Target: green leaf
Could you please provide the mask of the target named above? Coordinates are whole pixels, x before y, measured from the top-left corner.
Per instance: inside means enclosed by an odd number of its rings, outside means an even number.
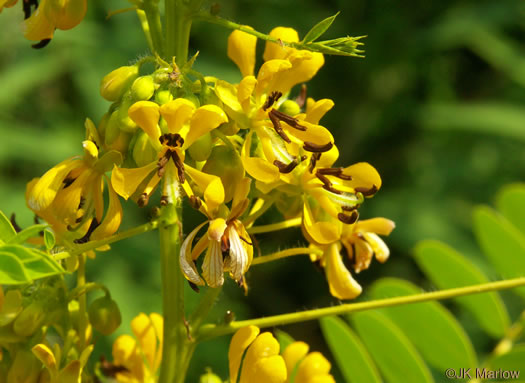
[[[0,252],[7,254],[16,259],[20,264],[26,277],[25,281],[17,283],[29,283],[34,280],[60,274],[65,272],[62,267],[47,254],[38,250],[29,248],[19,245],[5,245],[0,247]],[[0,284],[17,284],[15,283],[11,283],[0,280]]]
[[[524,275],[525,267],[525,237],[506,219],[491,208],[484,206],[480,206],[474,210],[474,231],[478,241],[486,256],[498,272],[505,278],[520,277]],[[525,287],[513,290],[525,298]]]
[[[1,210],[0,213],[0,241],[7,242],[11,240],[15,235],[16,237],[16,231],[13,227],[10,221],[4,214]]]
[[[295,340],[287,333],[281,330],[276,330],[275,333],[277,339],[280,345],[281,352],[285,350],[288,345],[292,344]]]
[[[314,41],[323,35],[329,28],[333,22],[340,12],[337,12],[336,14],[325,19],[316,24],[306,35],[301,43],[305,44]]]
[[[464,368],[477,366],[477,358],[471,342],[464,330],[451,313],[440,304],[435,301],[381,309],[404,333],[417,348],[428,363],[443,371],[449,368]],[[410,282],[394,278],[384,278],[375,282],[367,293],[374,299],[420,294],[422,290]]]
[[[44,243],[46,247],[47,250],[51,250],[54,247],[56,242],[55,239],[54,233],[48,228],[47,227],[44,231]]]
[[[508,220],[525,235],[525,184],[521,183],[517,183],[504,186],[500,191],[496,198],[496,205],[498,209],[505,217]]]
[[[12,238],[9,242],[9,243],[16,244],[21,244],[25,242],[29,239],[31,238],[40,236],[40,233],[49,226],[46,224],[36,224],[38,225],[33,225],[28,227],[17,233],[16,237]]]
[[[24,268],[22,264],[16,257],[9,253],[0,250],[0,284],[11,285],[22,284],[31,282],[31,281],[25,272]]]
[[[505,370],[523,370],[525,358],[525,344],[519,344],[515,346],[507,353],[497,356],[489,361],[490,370],[496,370],[500,369]]]
[[[489,282],[486,276],[470,261],[450,247],[438,241],[428,240],[419,243],[414,250],[414,258],[416,262],[426,275],[438,288],[444,289],[485,283]],[[502,337],[509,324],[508,314],[499,294],[495,292],[486,293],[454,298],[457,303],[463,306],[472,313],[482,328],[489,334],[495,337]]]
[[[346,382],[353,382],[357,383],[364,382],[382,382],[381,378],[373,361],[359,338],[349,327],[344,321],[337,317],[325,317],[320,320],[321,329],[328,345]]]
[[[398,327],[394,323],[381,313],[374,311],[367,311],[353,314],[348,316],[350,321],[356,329],[386,381],[390,383],[396,383],[417,382],[421,383],[434,381],[430,371],[413,345]]]

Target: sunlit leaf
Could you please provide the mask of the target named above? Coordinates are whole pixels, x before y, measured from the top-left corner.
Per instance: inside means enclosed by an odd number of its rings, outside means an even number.
[[[384,313],[398,326],[417,348],[428,363],[439,369],[477,367],[476,355],[471,342],[464,330],[450,312],[438,302],[426,302],[416,304],[393,307],[383,309]],[[394,278],[386,278],[376,281],[368,290],[368,294],[375,299],[379,299],[400,296],[420,294],[422,290],[408,281]]]
[[[47,228],[44,231],[44,243],[46,247],[48,250],[52,249],[55,245],[55,237],[52,231]]]
[[[9,242],[9,243],[16,244],[20,244],[25,242],[29,239],[31,238],[40,236],[44,229],[48,227],[48,225],[44,224],[36,224],[38,225],[33,225],[28,227],[17,233],[16,237],[13,237]]]
[[[0,251],[0,284],[8,285],[29,283],[31,281],[27,275],[22,264],[15,256],[11,254],[6,252]]]
[[[508,220],[525,235],[525,184],[521,183],[517,183],[504,186],[497,195],[496,201],[496,205],[498,209],[505,217]]]
[[[428,240],[419,243],[416,247],[414,253],[414,259],[425,274],[438,288],[443,289],[480,284],[489,282],[486,276],[470,261],[450,247],[438,241]],[[457,303],[463,306],[471,312],[485,331],[495,337],[502,337],[509,324],[508,314],[499,294],[495,292],[486,293],[454,298]]]
[[[316,40],[324,34],[329,28],[337,16],[338,16],[339,12],[338,13],[323,20],[318,23],[307,33],[302,42],[303,43],[307,43],[312,42]]]
[[[372,357],[387,382],[392,383],[397,383],[416,382],[421,383],[434,381],[428,368],[414,346],[398,327],[389,319],[384,315],[375,311],[365,311],[356,313],[348,316],[350,320]]]
[[[480,246],[489,260],[498,272],[505,278],[520,277],[524,275],[525,269],[525,238],[509,221],[492,209],[484,206],[480,206],[474,210],[474,231]],[[512,290],[525,297],[525,287]]]
[[[12,225],[10,221],[4,214],[1,210],[0,212],[0,241],[7,242],[13,238],[16,234],[16,232]]]
[[[22,269],[24,277],[18,278],[19,282],[16,282],[0,279],[0,284],[7,284],[28,283],[34,280],[60,274],[64,273],[63,268],[47,254],[38,250],[29,248],[19,245],[5,245],[0,247],[0,252],[14,258],[19,264]]]
[[[339,368],[346,382],[353,382],[357,383],[364,382],[381,382],[381,379],[372,359],[359,338],[344,321],[337,317],[325,317],[320,320],[321,328],[326,341]]]

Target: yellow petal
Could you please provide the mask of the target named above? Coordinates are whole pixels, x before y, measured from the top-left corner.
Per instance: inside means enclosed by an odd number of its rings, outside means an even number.
[[[111,183],[116,193],[118,194],[127,200],[137,189],[140,185],[153,171],[157,169],[156,161],[151,163],[141,168],[120,168],[115,165],[112,172]]]
[[[232,208],[229,217],[238,217],[243,214],[248,205],[245,202],[250,191],[251,182],[250,178],[245,177],[238,182],[235,188],[232,204]]]
[[[86,140],[82,142],[82,143],[84,151],[84,161],[91,166],[93,165],[98,158],[98,149],[96,145],[93,141],[87,140]]]
[[[48,39],[52,39],[55,27],[51,20],[46,16],[45,11],[46,5],[49,0],[43,0],[37,9],[28,19],[24,20],[24,37],[30,40],[37,41]]]
[[[38,212],[47,208],[53,201],[58,191],[62,187],[64,179],[68,176],[69,172],[77,167],[81,166],[82,162],[77,158],[73,158],[64,161],[47,171],[34,185],[29,194],[27,202],[30,208]]]
[[[210,215],[218,206],[224,202],[225,194],[224,187],[220,178],[214,175],[209,174],[199,171],[195,169],[190,166],[185,166],[186,173],[191,177],[192,181],[196,183],[199,188],[203,191],[203,195]]]
[[[230,35],[228,39],[228,47],[227,52],[228,56],[239,68],[243,77],[253,74],[255,65],[255,58],[257,38],[254,36],[236,29]],[[251,27],[247,26],[247,28],[252,29]]]
[[[222,253],[221,248],[221,243],[216,241],[210,241],[202,266],[203,273],[202,274],[204,278],[210,287],[215,288],[222,286],[224,282],[224,269]]]
[[[235,86],[227,82],[222,80],[218,80],[215,86],[215,92],[217,96],[233,113],[238,118],[244,113],[241,104],[239,103],[237,86]]]
[[[265,332],[257,337],[250,346],[247,351],[244,359],[240,382],[242,383],[261,382],[284,382],[286,379],[286,366],[283,359],[279,355],[280,345],[270,332]],[[268,363],[263,361],[268,358]],[[275,356],[279,358],[270,358]]]
[[[266,183],[270,183],[278,181],[280,177],[279,171],[277,167],[265,160],[260,158],[254,157],[250,157],[249,151],[251,147],[251,141],[253,132],[250,132],[246,137],[241,153],[241,158],[244,167],[247,172],[253,177],[257,180]]]
[[[374,233],[369,232],[365,232],[363,235],[368,243],[370,245],[377,260],[382,263],[386,262],[389,257],[390,253],[388,247],[380,237]]]
[[[334,144],[330,150],[324,153],[322,153],[321,158],[317,161],[316,166],[317,168],[326,167],[331,167],[335,163],[339,156],[339,151],[335,144]]]
[[[224,234],[225,231],[227,227],[226,221],[222,218],[218,218],[211,221],[208,230],[207,234],[209,239],[213,241],[219,242]]]
[[[161,106],[160,111],[162,117],[167,121],[168,127],[170,133],[179,133],[186,123],[187,124],[193,113],[195,109],[195,105],[190,101],[186,99],[182,98],[177,98]]]
[[[381,235],[389,235],[395,227],[395,223],[388,219],[380,217],[364,220],[360,220],[356,225],[355,231],[364,232],[368,232],[375,233]]]
[[[324,56],[318,52],[300,51],[296,51],[289,56],[288,59],[292,64],[292,68],[290,71],[290,75],[286,78],[287,86],[290,88],[297,84],[306,82],[313,78],[319,70],[324,64]]]
[[[73,360],[65,367],[61,370],[58,376],[58,381],[62,383],[80,383],[81,365],[79,360]]]
[[[86,169],[73,181],[73,182],[69,187],[59,190],[52,205],[55,216],[62,221],[69,224],[74,224],[74,222],[78,217],[80,211],[79,206],[81,202],[82,198],[86,198],[88,193],[89,187],[95,185],[100,185],[100,176]],[[89,204],[92,200],[85,201]]]
[[[47,12],[48,17],[53,20],[56,28],[63,30],[67,30],[72,28],[79,24],[83,19],[87,10],[87,0],[51,0],[50,4],[53,4],[51,12]]]
[[[354,255],[353,265],[355,273],[359,273],[363,270],[367,270],[371,262],[373,254],[373,250],[369,243],[361,239],[357,239],[352,242],[355,250]]]
[[[360,162],[345,168],[343,173],[352,177],[352,181],[345,181],[344,184],[351,187],[372,188],[374,185],[378,190],[381,186],[381,179],[379,174],[375,168],[371,165],[364,162]]]
[[[153,367],[153,371],[159,370],[158,369],[162,360],[162,355],[163,333],[163,317],[156,313],[151,313],[149,316],[155,330],[157,337],[159,341],[158,351],[156,355],[155,365]]]
[[[256,362],[252,372],[243,379],[241,378],[241,383],[282,383],[286,382],[287,374],[285,362],[280,355],[275,355],[261,359]]]
[[[327,375],[331,369],[331,365],[325,357],[321,353],[317,352],[312,352],[306,356],[300,364],[296,378],[296,382],[309,382],[313,377]]]
[[[158,340],[156,335],[156,331],[150,319],[150,317],[143,313],[142,312],[131,321],[131,326],[132,330],[136,337],[139,343],[143,353],[150,367],[154,366],[155,361],[156,357],[157,347]]]
[[[230,225],[228,228],[227,238],[228,237],[230,246],[229,257],[229,266],[232,277],[237,282],[241,281],[244,274],[247,270],[249,265],[249,258],[246,249],[243,245],[244,241],[242,241],[235,225]]]
[[[285,59],[290,53],[293,49],[268,41],[265,46],[265,50],[263,56],[264,60],[267,61],[274,59]],[[276,27],[270,32],[270,36],[285,42],[299,42],[299,38],[298,34],[294,29],[285,27]]]
[[[157,151],[160,150],[160,146],[159,138],[161,134],[160,128],[158,126],[160,115],[158,104],[148,101],[140,101],[133,104],[128,111],[128,116],[141,128],[148,134],[154,147]]]
[[[308,234],[316,243],[323,244],[329,244],[339,240],[341,233],[341,226],[339,221],[316,221],[310,205],[309,201],[305,200],[303,211],[303,226]]]
[[[289,90],[281,86],[285,77],[283,74],[288,74],[288,70],[292,68],[292,64],[287,60],[281,60],[273,59],[275,60],[266,61],[259,70],[257,77],[256,96],[259,97],[264,93],[268,94],[272,91],[280,91],[285,94]]]
[[[123,379],[130,378],[130,376],[140,382],[144,382],[145,368],[142,357],[139,352],[137,343],[135,339],[128,335],[122,335],[117,338],[113,344],[112,353],[113,359],[115,364],[124,366],[131,371],[120,374],[117,374],[117,381],[127,381]],[[136,381],[131,379],[129,381],[131,382]]]
[[[44,365],[51,373],[57,371],[57,366],[55,357],[53,353],[49,347],[43,344],[38,344],[31,349],[33,353]]]
[[[118,229],[121,223],[122,219],[122,209],[119,198],[117,194],[111,185],[108,179],[109,205],[108,210],[104,219],[100,225],[94,230],[91,236],[91,240],[96,240],[106,238],[114,234]]]
[[[330,289],[330,293],[335,297],[339,299],[352,299],[358,296],[362,290],[361,286],[355,281],[345,266],[339,253],[340,247],[337,243],[331,245],[325,253],[325,270]]]
[[[245,114],[249,114],[251,110],[252,96],[257,84],[257,79],[253,76],[250,75],[243,78],[243,80],[239,83],[237,91],[237,96],[239,103],[240,103]]]
[[[301,361],[307,354],[309,350],[309,346],[304,342],[300,341],[296,341],[291,344],[283,351],[282,355],[285,361],[287,369],[290,375],[294,369],[297,363]]]
[[[311,124],[304,121],[299,121],[300,125],[302,125],[308,129],[305,131],[300,130],[290,127],[288,124],[284,123],[282,125],[286,132],[297,138],[302,142],[306,142],[306,141],[321,145],[324,145],[329,143],[333,143],[334,140],[332,135],[329,130],[324,127],[320,125]]]
[[[244,352],[248,347],[256,338],[260,331],[258,327],[254,326],[249,326],[239,329],[234,335],[230,343],[228,355],[229,364],[230,382],[237,382],[238,374]]]
[[[314,124],[318,124],[320,120],[327,112],[333,108],[334,104],[333,100],[327,99],[321,99],[307,106],[306,116],[305,121]]]
[[[183,148],[187,148],[199,138],[224,123],[228,121],[227,115],[222,109],[215,105],[206,105],[197,109],[191,118],[190,129],[185,138]]]

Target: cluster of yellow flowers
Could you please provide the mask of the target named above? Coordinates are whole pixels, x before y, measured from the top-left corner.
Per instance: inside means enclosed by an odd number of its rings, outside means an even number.
[[[185,277],[194,285],[222,286],[225,271],[239,284],[245,285],[244,276],[253,259],[253,244],[246,230],[273,202],[286,218],[301,217],[303,232],[313,249],[311,258],[325,268],[331,294],[340,299],[352,299],[362,291],[344,264],[340,251],[344,247],[356,273],[368,267],[374,255],[379,262],[385,262],[390,252],[378,235],[389,235],[395,223],[382,217],[359,221],[358,207],[368,198],[372,197],[381,187],[381,179],[374,167],[367,163],[359,163],[346,167],[333,167],[339,153],[332,135],[319,121],[334,104],[331,100],[307,98],[304,84],[296,99],[291,98],[292,88],[311,79],[324,63],[323,55],[267,42],[263,56],[264,62],[255,77],[256,37],[244,32],[234,31],[228,39],[228,55],[238,65],[243,77],[239,84],[234,85],[216,78],[199,76],[199,81],[191,81],[191,62],[182,69],[157,59],[158,68],[153,74],[139,75],[143,62],[116,69],[104,78],[101,85],[101,95],[113,103],[97,127],[87,120],[83,157],[69,159],[57,165],[40,178],[29,183],[27,190],[28,206],[52,225],[63,241],[83,242],[108,236],[116,232],[122,220],[122,211],[117,194],[144,207],[159,184],[163,186],[161,204],[178,203],[185,195],[192,206],[206,216],[207,220],[189,233],[181,247],[180,264]],[[277,27],[269,34],[279,41],[299,41],[297,32],[290,28]],[[205,251],[201,275],[195,261]],[[195,242],[196,235],[206,224],[208,233]],[[109,194],[109,207],[104,207],[104,189]],[[112,169],[111,181],[105,174]]]

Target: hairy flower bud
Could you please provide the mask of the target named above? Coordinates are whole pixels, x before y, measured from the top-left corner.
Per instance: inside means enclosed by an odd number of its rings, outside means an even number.
[[[154,81],[153,76],[143,76],[136,78],[131,87],[131,96],[135,102],[136,101],[149,100],[153,95],[155,91],[156,85]]]
[[[290,116],[294,116],[300,113],[301,113],[301,109],[297,103],[298,102],[296,102],[292,100],[285,100],[281,105],[279,108],[279,111],[286,114]]]
[[[225,146],[215,146],[202,170],[203,172],[220,177],[225,191],[225,202],[229,202],[232,198],[236,187],[245,174],[242,162],[237,152],[232,148]]]
[[[133,65],[131,66],[123,66],[112,71],[103,78],[100,85],[100,93],[107,101],[115,101],[119,99],[137,77],[138,75],[139,69],[137,65]]]
[[[154,148],[151,143],[148,135],[142,130],[138,130],[136,133],[135,141],[132,145],[132,156],[134,160],[138,167],[142,167],[154,161],[157,154]]]
[[[196,161],[204,161],[208,159],[212,151],[213,145],[212,138],[210,132],[203,135],[188,148],[188,150],[192,158]]]
[[[90,321],[94,329],[107,336],[114,332],[121,324],[121,315],[117,303],[108,296],[104,296],[93,301],[90,305],[88,311]]]
[[[160,90],[155,93],[155,102],[160,105],[163,105],[167,103],[172,100],[173,100],[173,96],[169,90],[167,89],[162,89],[164,90]]]

